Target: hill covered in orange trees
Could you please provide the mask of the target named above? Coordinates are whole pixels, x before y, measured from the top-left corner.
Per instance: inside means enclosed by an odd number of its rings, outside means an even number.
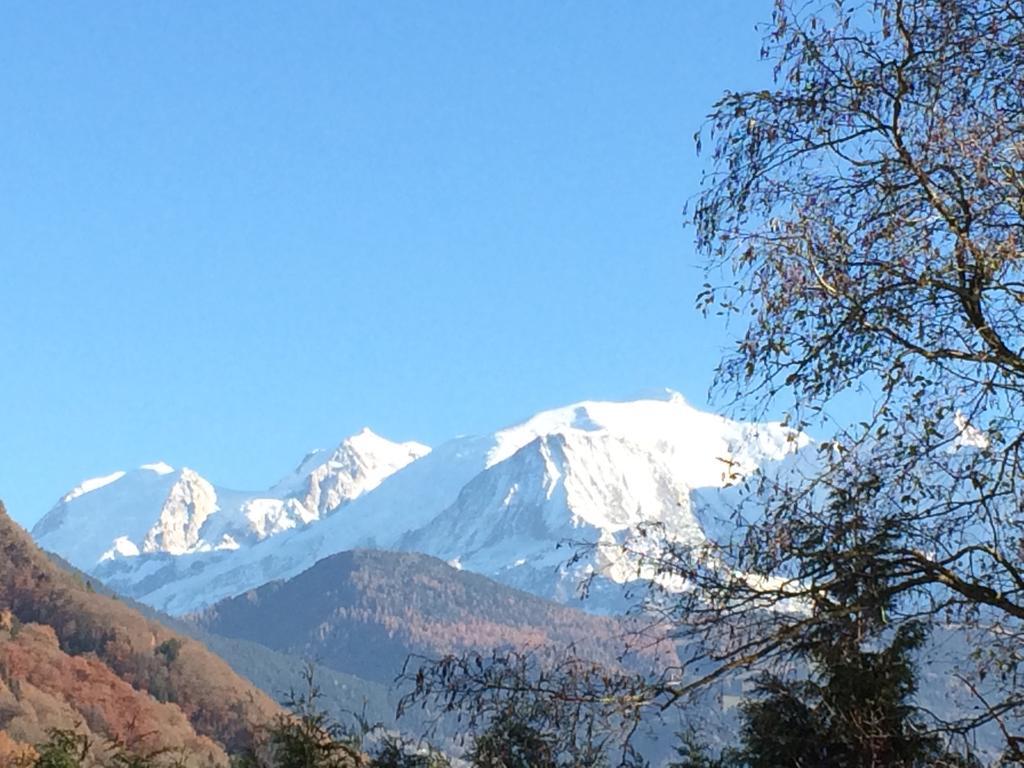
[[[621,664],[625,638],[634,628],[628,619],[597,616],[517,590],[475,573],[459,570],[436,558],[416,553],[353,549],[326,558],[292,579],[274,582],[221,602],[192,618],[203,628],[221,636],[253,641],[276,650],[316,659],[333,669],[382,682],[393,681],[409,654],[434,657],[467,651],[489,651],[496,648],[559,652],[571,647],[578,656],[610,666]],[[653,636],[625,663],[642,670],[680,664],[674,648],[666,639]]]
[[[138,754],[161,752],[188,754],[189,765],[226,765],[228,753],[247,748],[260,726],[271,721],[280,710],[273,702],[195,640],[172,631],[112,597],[95,593],[88,582],[54,564],[8,516],[0,503],[0,734],[0,765],[24,746],[44,740],[51,729],[74,729],[98,743],[115,742]]]

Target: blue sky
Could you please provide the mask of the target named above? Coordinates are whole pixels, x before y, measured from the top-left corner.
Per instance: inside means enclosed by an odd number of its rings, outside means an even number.
[[[29,525],[79,480],[159,459],[193,467],[219,485],[266,488],[312,447],[332,445],[366,424],[387,437],[431,442],[509,424],[538,410],[586,398],[620,398],[669,386],[701,405],[728,332],[692,310],[701,275],[681,209],[696,190],[702,161],[695,156],[691,137],[722,90],[763,86],[771,78],[754,24],[769,18],[771,0],[677,0],[643,3],[537,0],[532,2],[26,3],[6,6],[0,26],[0,356],[0,494],[17,520]]]

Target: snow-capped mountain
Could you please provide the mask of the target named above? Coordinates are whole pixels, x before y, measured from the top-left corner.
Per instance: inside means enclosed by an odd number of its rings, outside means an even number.
[[[366,431],[344,442],[333,454],[312,453],[293,473],[264,494],[239,494],[218,489],[187,469],[158,475],[149,469],[87,482],[67,495],[33,530],[40,542],[126,594],[171,613],[186,613],[277,579],[294,577],[328,555],[358,546],[418,551],[545,596],[568,599],[581,570],[596,568],[604,578],[620,583],[636,576],[632,563],[604,554],[579,563],[572,573],[561,567],[571,553],[558,545],[567,540],[593,543],[619,541],[652,522],[662,525],[666,535],[696,540],[705,535],[691,499],[727,486],[765,463],[779,461],[807,444],[807,438],[777,424],[741,423],[695,409],[675,392],[660,397],[627,402],[584,402],[540,413],[520,424],[483,436],[456,438],[430,451],[420,444],[393,444]],[[94,525],[97,532],[79,536]]]
[[[57,505],[38,522],[32,532],[40,545],[57,553],[77,567],[89,571],[110,560],[161,554],[181,556],[214,551],[233,551],[326,517],[375,487],[399,469],[430,452],[428,447],[413,442],[393,443],[366,429],[342,442],[334,451],[312,451],[293,472],[265,492],[242,492],[216,487],[191,468],[175,469],[162,462],[85,481],[60,499]]]
[[[318,511],[318,517],[327,515],[348,502],[375,488],[389,476],[430,452],[429,447],[415,442],[395,443],[377,435],[365,427],[361,432],[345,440],[328,456],[322,451],[312,451],[293,472],[270,489],[270,496],[276,498],[297,498],[305,509]]]
[[[462,488],[457,498],[428,524],[401,537],[398,548],[428,553],[543,596],[566,600],[573,595],[582,570],[597,566],[604,576],[620,583],[635,578],[635,564],[611,546],[569,573],[560,567],[571,555],[559,542],[621,542],[642,527],[657,523],[666,535],[696,543],[705,535],[692,506],[691,494],[696,488],[720,488],[804,444],[806,439],[774,425],[744,425],[693,409],[678,394],[670,393],[665,399],[617,403],[590,402],[542,413],[523,424],[496,433],[483,470]]]

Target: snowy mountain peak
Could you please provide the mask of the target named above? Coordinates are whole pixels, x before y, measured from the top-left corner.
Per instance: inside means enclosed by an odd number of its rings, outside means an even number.
[[[198,499],[205,488],[213,488],[192,470],[174,470],[162,461],[128,472],[120,471],[87,481],[62,497],[55,506],[34,526],[32,533],[43,547],[60,553],[74,565],[87,569],[92,567],[104,556],[125,555],[135,549],[141,551],[152,529],[159,528],[162,519],[167,527],[167,542],[188,540],[188,533],[171,533],[171,518],[204,513],[205,505],[201,503],[201,509],[175,513],[172,509],[171,497],[177,498],[187,506],[194,496]],[[158,530],[153,530],[153,542],[164,539]],[[150,551],[158,545],[151,543]]]
[[[85,494],[103,487],[118,480],[126,474],[124,471],[119,470],[108,475],[87,479],[63,496],[59,502],[66,503]]]
[[[161,472],[155,467],[89,481],[65,497],[33,530],[39,542],[128,595],[170,612],[186,612],[277,578],[294,576],[325,556],[356,547],[407,548],[459,562],[463,567],[549,597],[571,596],[573,577],[561,568],[569,554],[557,545],[566,540],[596,542],[621,541],[653,523],[668,536],[692,541],[708,534],[706,517],[725,488],[765,464],[785,459],[808,443],[808,437],[775,423],[742,423],[696,409],[676,392],[667,389],[628,403],[588,400],[543,412],[489,435],[456,438],[432,450],[416,442],[393,442],[365,428],[333,448],[309,453],[296,469],[265,493],[242,493],[215,487],[189,469]],[[615,582],[636,576],[636,563],[603,555],[578,567],[590,567]]]
[[[743,424],[694,408],[677,391],[665,390],[664,396],[626,402],[586,401],[542,412],[522,423],[496,432],[494,447],[487,456],[487,466],[493,466],[503,461],[537,437],[555,434],[603,433],[611,435],[658,455],[669,454],[682,479],[692,487],[720,487],[748,473],[764,461],[778,459],[806,444],[808,438],[778,424]]]
[[[699,523],[693,515],[685,466],[679,465],[671,443],[655,451],[604,426],[574,424],[562,430],[539,436],[499,463],[491,464],[465,486],[454,503],[426,525],[402,538],[400,547],[430,553],[446,559],[458,559],[462,566],[550,597],[569,587],[554,576],[567,554],[557,544],[567,541],[608,541],[631,535],[652,522],[664,527],[665,535],[692,540],[702,535]],[[610,560],[600,564],[603,573],[618,581],[636,570],[631,563]]]
[[[326,515],[376,487],[393,473],[429,453],[431,448],[416,442],[397,443],[381,437],[365,426],[360,432],[345,439],[331,452],[321,450],[311,452],[293,473],[273,487],[270,492],[272,496],[294,498],[315,517]]]
[[[109,474],[89,479],[84,481],[60,498],[60,503],[66,503],[86,494],[104,487],[119,480],[128,473],[122,469]],[[146,471],[161,475],[173,473],[175,469],[163,461],[140,465],[137,471]]]
[[[373,454],[379,456],[410,456],[413,460],[421,457],[430,452],[430,447],[414,441],[396,442],[387,439],[377,434],[368,427],[363,427],[359,432],[345,439],[342,444],[362,454]]]
[[[159,460],[129,472],[120,471],[87,480],[63,496],[32,530],[40,545],[60,553],[78,567],[89,569],[100,563],[153,554],[179,555],[240,549],[318,520],[380,485],[387,477],[429,452],[429,448],[416,442],[398,443],[387,440],[367,428],[341,442],[334,451],[311,451],[293,473],[266,492],[239,492],[216,487],[191,468],[176,469]]]
[[[342,444],[347,445],[365,450],[371,450],[382,447],[385,449],[401,444],[388,440],[374,432],[370,427],[364,426],[360,431],[344,439]]]
[[[397,443],[387,440],[365,428],[359,433],[344,440],[333,453],[315,467],[310,468],[302,483],[302,490],[296,495],[304,507],[320,516],[331,514],[343,505],[376,488],[388,477],[431,451],[428,447],[415,442]]]
[[[142,544],[142,551],[146,553],[163,552],[178,555],[194,550],[202,543],[202,529],[208,518],[218,511],[217,494],[213,486],[192,469],[183,468],[166,496],[156,523],[148,530]],[[164,471],[157,474],[170,474]]]
[[[410,463],[428,454],[431,450],[428,446],[412,441],[399,443],[391,441],[375,433],[365,426],[360,432],[345,439],[332,455],[328,461],[352,466],[353,470],[362,472],[369,482],[372,475],[373,487],[387,476]]]

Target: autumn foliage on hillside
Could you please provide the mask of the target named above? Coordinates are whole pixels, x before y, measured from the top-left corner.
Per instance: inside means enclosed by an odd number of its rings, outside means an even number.
[[[53,728],[75,728],[106,740],[137,746],[140,753],[163,749],[186,749],[193,764],[226,763],[225,753],[244,749],[252,743],[254,727],[272,720],[279,711],[275,704],[197,642],[174,633],[116,600],[93,592],[88,582],[55,566],[9,517],[0,503],[0,728],[7,736],[0,749],[12,753],[19,748],[7,742],[37,743]]]
[[[198,736],[179,707],[158,701],[144,692],[136,690],[94,656],[72,656],[62,652],[52,627],[29,623],[0,636],[0,710],[5,721],[4,728],[24,741],[43,743],[53,728],[72,728],[96,743],[107,741],[122,745],[139,754],[171,751],[189,755],[195,765],[224,763],[226,756],[223,749],[208,738]]]
[[[315,658],[333,668],[388,682],[394,678],[410,653],[430,656],[502,648],[563,651],[571,646],[580,657],[614,666],[619,664],[625,635],[631,628],[621,620],[591,615],[502,585],[477,574],[460,571],[435,558],[420,554],[357,550],[330,556],[291,580],[272,583],[218,604],[198,618],[203,627],[225,636],[254,640],[276,649]],[[640,666],[679,664],[672,645],[651,641],[634,660]]]

